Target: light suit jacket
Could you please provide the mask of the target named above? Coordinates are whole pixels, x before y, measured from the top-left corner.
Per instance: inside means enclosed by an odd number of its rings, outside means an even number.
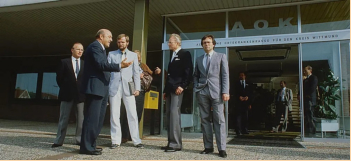
[[[205,55],[203,55],[197,58],[196,61],[194,76],[194,91],[197,92],[201,91],[207,85],[208,85],[211,97],[214,99],[222,98],[221,97],[222,94],[229,94],[229,74],[228,63],[226,55],[222,53],[218,53],[214,51],[210,61],[210,64],[208,72],[206,74],[206,70],[203,64],[203,60]]]
[[[123,89],[123,93],[128,96],[130,96],[130,94],[128,82],[130,82],[134,81],[135,90],[141,91],[140,90],[140,76],[138,59],[137,54],[133,52],[126,49],[126,54],[127,62],[133,61],[133,64],[126,68],[122,68],[119,72],[111,72],[110,82],[109,87],[109,94],[110,96],[114,96],[118,93],[117,92],[119,86],[122,85]],[[120,64],[122,60],[122,52],[119,50],[115,50],[117,51],[113,51],[109,52],[108,57],[108,62],[111,63],[116,63]]]
[[[292,111],[292,105],[293,97],[292,90],[288,88],[285,88],[285,93],[284,98],[285,96],[285,100],[287,103],[288,108],[289,106],[289,111]],[[277,101],[279,98],[278,98],[280,95],[280,93],[282,89],[279,89],[277,92],[276,99],[276,103]]]

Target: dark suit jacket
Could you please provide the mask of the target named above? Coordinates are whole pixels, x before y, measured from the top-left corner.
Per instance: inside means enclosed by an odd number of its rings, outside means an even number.
[[[247,107],[252,104],[253,97],[252,88],[253,85],[251,83],[246,80],[245,79],[245,84],[246,84],[245,88],[242,86],[240,80],[238,80],[235,85],[235,98],[237,107]],[[247,101],[240,101],[239,96],[246,97],[247,95],[248,99]]]
[[[82,87],[81,89],[83,93],[88,94],[100,96],[104,97],[106,95],[106,91],[108,91],[110,76],[110,72],[114,71],[119,73],[120,69],[119,64],[109,64],[107,60],[107,57],[106,52],[102,47],[100,43],[96,40],[87,47],[84,53],[85,60],[84,67],[84,72],[83,76]]]
[[[84,68],[84,62],[81,58],[80,60],[80,64],[79,71],[77,79],[76,80],[75,74],[72,63],[72,57],[69,58],[63,59],[62,59],[60,64],[56,73],[57,74],[56,79],[58,85],[60,89],[59,92],[59,100],[62,101],[71,101],[73,100],[78,102],[79,103],[84,101],[85,97],[85,95],[78,91],[81,91],[79,90],[81,86]]]
[[[189,84],[190,84],[192,77],[193,70],[192,59],[189,51],[187,51],[182,49],[178,51],[177,55],[172,62],[169,63],[168,68],[168,72],[166,80],[165,88],[163,92],[167,95],[171,93],[175,93],[176,89],[180,86],[184,89],[186,89]]]
[[[317,76],[313,75],[310,75],[310,77],[305,79],[303,84],[303,88],[304,100],[309,101],[313,102],[312,103],[312,105],[316,105],[316,99],[317,95],[316,90],[318,84],[318,80]]]

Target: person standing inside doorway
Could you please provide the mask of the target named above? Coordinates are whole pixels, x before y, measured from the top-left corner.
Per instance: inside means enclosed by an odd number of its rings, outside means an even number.
[[[313,120],[313,116],[314,108],[316,105],[317,94],[316,91],[318,83],[318,79],[317,76],[313,75],[312,74],[312,67],[308,65],[304,69],[304,74],[306,75],[306,79],[304,79],[303,84],[303,95],[304,109],[305,135],[307,136],[315,134],[316,130],[316,128]]]
[[[182,103],[184,91],[190,83],[192,78],[193,68],[190,52],[185,50],[181,49],[181,37],[177,34],[171,34],[168,43],[169,49],[173,52],[172,57],[169,63],[168,68],[168,72],[166,80],[166,84],[163,93],[163,99],[166,100],[167,132],[168,137],[168,141],[167,146],[160,148],[168,152],[173,152],[182,150],[181,125],[181,110],[180,110]]]
[[[58,85],[60,89],[59,92],[59,100],[61,101],[60,108],[60,117],[59,119],[57,135],[53,145],[50,147],[54,148],[57,147],[62,146],[65,138],[71,110],[75,107],[76,123],[75,144],[80,146],[82,130],[82,126],[84,118],[83,112],[84,108],[84,101],[85,97],[84,94],[80,93],[79,90],[81,86],[83,73],[84,69],[84,61],[80,59],[83,54],[84,49],[82,43],[74,43],[71,49],[72,56],[70,58],[62,59],[59,67],[56,74],[57,74],[56,79]]]
[[[249,134],[248,131],[248,110],[251,109],[252,99],[253,101],[252,92],[252,84],[246,80],[246,76],[245,72],[239,72],[239,81],[236,82],[235,95],[236,102],[235,107],[236,125],[235,129],[237,137],[238,136],[244,134]]]
[[[201,39],[201,44],[204,50],[205,54],[197,58],[196,61],[194,76],[194,89],[199,107],[201,119],[201,125],[203,136],[203,140],[205,149],[200,154],[208,154],[214,152],[213,137],[213,133],[212,126],[215,128],[214,129],[219,156],[225,158],[227,157],[226,148],[226,130],[224,114],[224,102],[229,100],[229,73],[227,57],[225,54],[215,52],[214,49],[216,42],[213,35],[206,35]],[[213,110],[213,115],[209,114],[211,113],[211,107]],[[211,121],[211,115],[213,119],[213,126]]]
[[[282,132],[285,132],[287,129],[287,125],[288,113],[289,109],[290,111],[292,110],[292,106],[293,96],[292,90],[286,87],[286,83],[285,81],[281,81],[280,84],[281,89],[278,90],[276,96],[275,103],[276,107],[275,116],[275,127],[272,127],[272,132],[277,132],[279,131],[281,118],[283,115],[284,120],[283,123]]]

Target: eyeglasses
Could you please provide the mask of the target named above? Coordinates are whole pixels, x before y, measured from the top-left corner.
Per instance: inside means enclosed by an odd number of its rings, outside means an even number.
[[[84,49],[73,49],[79,51],[84,51]]]

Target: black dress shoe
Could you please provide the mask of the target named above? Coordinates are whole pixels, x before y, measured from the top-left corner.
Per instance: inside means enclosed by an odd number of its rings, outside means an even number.
[[[180,150],[182,149],[178,148],[167,147],[165,150],[165,152],[171,152],[182,151]]]
[[[80,154],[94,155],[100,155],[103,153],[100,151],[88,151],[86,152],[80,152]]]
[[[101,148],[96,148],[95,151],[96,151],[100,152],[104,150]]]
[[[227,157],[227,154],[225,150],[220,150],[219,152],[219,156],[225,158]]]
[[[51,147],[52,148],[54,148],[62,146],[63,145],[57,144],[54,143]]]
[[[199,154],[207,154],[215,152],[214,151],[214,149],[212,148],[206,148]]]
[[[165,147],[161,147],[161,150],[165,150],[169,147],[167,146],[163,146]]]

